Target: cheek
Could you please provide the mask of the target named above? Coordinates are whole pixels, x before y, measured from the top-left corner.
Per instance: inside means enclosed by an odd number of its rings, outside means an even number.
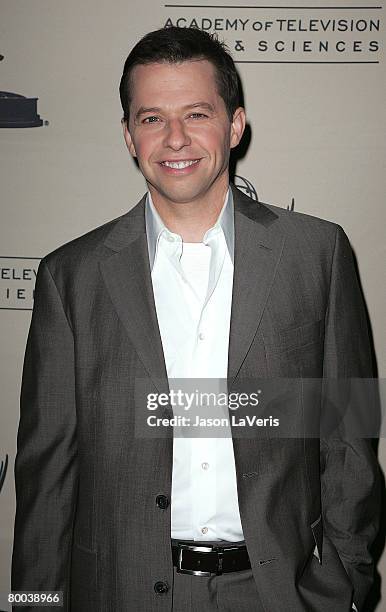
[[[141,141],[136,143],[135,148],[138,160],[145,164],[151,156],[153,152],[154,148],[154,147],[151,142],[141,140]]]
[[[206,131],[202,131],[201,133],[196,133],[196,143],[213,155],[217,155],[222,153],[228,149],[229,145],[229,136],[221,130],[212,129],[209,133],[206,129]]]
[[[159,148],[159,142],[162,136],[154,130],[152,133],[138,133],[138,132],[133,135],[133,142],[135,147],[136,153],[138,158],[142,159],[144,163],[156,153]]]

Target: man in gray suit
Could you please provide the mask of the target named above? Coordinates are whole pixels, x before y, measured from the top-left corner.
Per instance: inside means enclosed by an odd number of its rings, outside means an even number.
[[[234,63],[221,42],[197,29],[167,28],[148,34],[133,49],[126,61],[120,87],[125,141],[146,180],[149,192],[126,214],[57,249],[42,259],[36,283],[35,302],[24,364],[16,473],[17,506],[12,572],[12,590],[63,591],[65,612],[183,611],[349,612],[354,604],[361,611],[372,580],[373,568],[369,548],[377,532],[378,473],[370,442],[336,435],[330,437],[237,435],[235,426],[227,437],[177,437],[169,427],[153,436],[142,435],[137,425],[145,408],[138,405],[139,391],[168,394],[171,379],[226,379],[229,391],[241,388],[243,379],[291,379],[295,385],[291,400],[307,409],[306,386],[295,381],[372,376],[370,348],[364,308],[347,237],[339,225],[250,200],[228,182],[229,151],[239,143],[246,125]],[[170,404],[161,415],[172,415]]]

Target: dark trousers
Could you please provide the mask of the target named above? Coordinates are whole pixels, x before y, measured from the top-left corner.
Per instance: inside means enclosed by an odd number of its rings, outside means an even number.
[[[217,576],[204,577],[178,573],[174,567],[173,588],[173,612],[211,612],[215,611],[226,612],[265,612],[260,600],[256,584],[251,569],[227,573]],[[184,542],[197,545],[207,545],[214,544],[218,546],[244,545],[244,542],[240,543],[220,541],[212,542],[191,542],[183,540]]]

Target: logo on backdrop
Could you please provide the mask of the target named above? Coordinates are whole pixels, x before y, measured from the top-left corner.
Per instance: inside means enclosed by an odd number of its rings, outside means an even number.
[[[236,62],[244,63],[296,63],[379,64],[382,47],[380,33],[383,27],[383,6],[343,6],[342,2],[328,5],[319,0],[304,7],[279,2],[280,6],[262,6],[235,5],[230,2],[220,7],[215,4],[165,4],[164,26],[194,27],[215,33],[226,40]]]
[[[295,198],[293,197],[291,201],[291,204],[289,205],[287,205],[287,210],[294,211],[295,207]]]
[[[5,310],[32,310],[33,305],[34,289],[37,270],[40,258],[29,258],[5,256],[0,256],[0,309]]]
[[[8,463],[8,456],[6,453],[5,457],[5,461],[1,460],[0,467],[0,492],[1,492],[5,479],[7,471]]]
[[[234,182],[235,186],[245,194],[254,200],[259,201],[258,195],[256,190],[253,184],[249,180],[244,177],[240,175],[234,175]],[[294,211],[295,207],[295,199],[296,198],[292,197],[291,204],[287,205],[287,210]]]
[[[234,182],[235,186],[245,194],[251,198],[256,201],[258,201],[258,195],[254,186],[248,179],[239,175],[235,175],[234,178]]]
[[[43,121],[37,111],[37,102],[38,98],[28,98],[22,95],[10,92],[0,91],[0,128],[17,128],[38,127],[43,125]],[[0,55],[0,62],[4,59],[4,55]]]

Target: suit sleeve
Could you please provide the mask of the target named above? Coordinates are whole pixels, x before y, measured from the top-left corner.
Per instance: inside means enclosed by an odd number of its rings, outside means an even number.
[[[63,591],[65,612],[70,611],[69,596],[69,579],[74,510],[76,501],[78,476],[76,426],[73,334],[55,283],[46,263],[42,260],[37,274],[34,306],[25,355],[21,390],[20,417],[17,441],[17,454],[15,464],[16,510],[12,564],[12,590],[37,591]],[[24,611],[57,610],[57,607],[15,607]]]
[[[321,440],[321,457],[324,468],[322,475],[322,503],[325,534],[330,538],[337,550],[354,589],[353,602],[360,611],[372,583],[374,570],[370,547],[377,533],[379,516],[379,470],[371,439],[353,437],[339,430],[337,434]],[[329,300],[326,316],[323,378],[339,379],[364,378],[371,378],[373,373],[369,334],[364,305],[354,265],[353,257],[349,242],[342,228],[337,226],[334,251],[332,262]],[[369,405],[368,410],[376,410],[377,406]]]

